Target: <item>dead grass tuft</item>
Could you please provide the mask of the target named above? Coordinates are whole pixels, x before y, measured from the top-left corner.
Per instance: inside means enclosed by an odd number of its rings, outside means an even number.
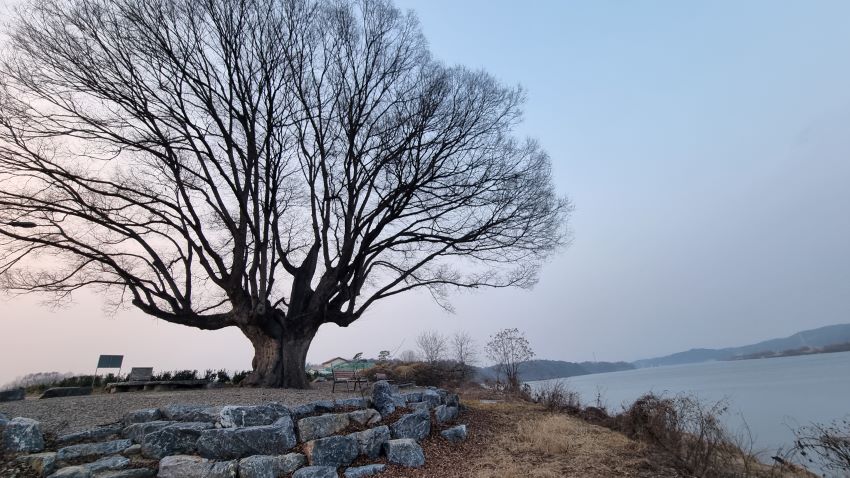
[[[548,455],[556,455],[570,452],[574,447],[574,441],[570,433],[575,429],[570,419],[562,415],[551,415],[535,419],[528,419],[518,423],[514,443],[514,451],[520,452],[541,453]]]

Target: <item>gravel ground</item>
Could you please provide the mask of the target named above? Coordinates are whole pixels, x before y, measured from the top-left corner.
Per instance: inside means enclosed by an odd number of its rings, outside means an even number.
[[[112,394],[97,394],[88,396],[56,398],[41,400],[31,397],[24,401],[0,403],[0,412],[10,418],[19,416],[31,418],[40,421],[45,432],[52,433],[71,433],[98,425],[113,423],[119,420],[126,412],[139,409],[160,407],[171,404],[206,405],[208,406],[261,404],[274,401],[289,405],[296,405],[318,400],[360,396],[360,392],[347,392],[343,390],[332,394],[330,384],[320,383],[309,390],[234,388],[162,392],[132,392]]]

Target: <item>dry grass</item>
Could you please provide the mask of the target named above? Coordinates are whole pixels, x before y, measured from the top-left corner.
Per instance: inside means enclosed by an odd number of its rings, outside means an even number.
[[[491,404],[481,403],[464,394],[463,403],[469,407],[459,418],[457,422],[468,424],[469,436],[464,443],[452,444],[442,439],[436,429],[432,430],[432,436],[422,442],[426,457],[425,467],[413,469],[390,466],[382,476],[389,478],[512,478],[520,477],[543,478],[596,478],[609,477],[664,478],[680,476],[670,469],[659,465],[647,448],[617,432],[586,423],[580,419],[547,411],[544,407],[526,402],[510,401]]]
[[[476,405],[484,411],[502,418],[504,426],[492,440],[488,449],[483,451],[474,462],[475,473],[468,476],[503,478],[525,476],[537,478],[574,477],[600,478],[613,476],[636,477],[669,477],[678,476],[673,470],[655,463],[646,447],[616,432],[584,422],[571,416],[550,412],[539,406],[521,403],[503,403],[490,405]]]
[[[565,454],[575,450],[575,442],[570,434],[575,429],[571,419],[563,415],[552,415],[545,417],[541,417],[537,419],[526,419],[517,424],[516,434],[513,448],[518,452],[541,453],[549,455]]]

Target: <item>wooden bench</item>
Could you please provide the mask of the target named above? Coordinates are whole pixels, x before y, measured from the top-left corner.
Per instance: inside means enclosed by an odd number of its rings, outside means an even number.
[[[127,378],[126,382],[144,382],[151,381],[153,376],[153,367],[133,367],[130,372]]]
[[[368,383],[367,379],[358,375],[356,370],[340,370],[332,369],[332,393],[335,392],[335,385],[338,383],[345,383],[346,385],[347,391],[351,391],[348,384],[354,383],[354,389],[356,392],[358,384],[364,383]]]

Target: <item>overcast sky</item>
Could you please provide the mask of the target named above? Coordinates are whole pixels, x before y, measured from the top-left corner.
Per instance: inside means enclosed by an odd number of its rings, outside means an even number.
[[[717,347],[744,344],[819,326],[850,321],[850,28],[850,1],[580,1],[406,0],[397,4],[416,10],[435,55],[446,62],[484,68],[507,83],[524,85],[529,97],[521,133],[537,138],[552,156],[557,187],[575,202],[574,245],[544,267],[539,285],[533,291],[483,291],[455,296],[456,314],[447,314],[422,295],[403,296],[380,305],[346,330],[330,324],[320,329],[307,360],[411,349],[416,334],[424,329],[467,330],[482,343],[500,327],[524,329],[539,358],[571,360],[633,360],[698,347]],[[159,369],[250,368],[252,348],[238,330],[204,332],[158,321],[129,310],[107,318],[100,297],[82,293],[64,308],[53,312],[31,296],[0,301],[0,384],[26,372],[55,370],[92,373],[98,353],[124,354],[126,366],[153,366]]]

